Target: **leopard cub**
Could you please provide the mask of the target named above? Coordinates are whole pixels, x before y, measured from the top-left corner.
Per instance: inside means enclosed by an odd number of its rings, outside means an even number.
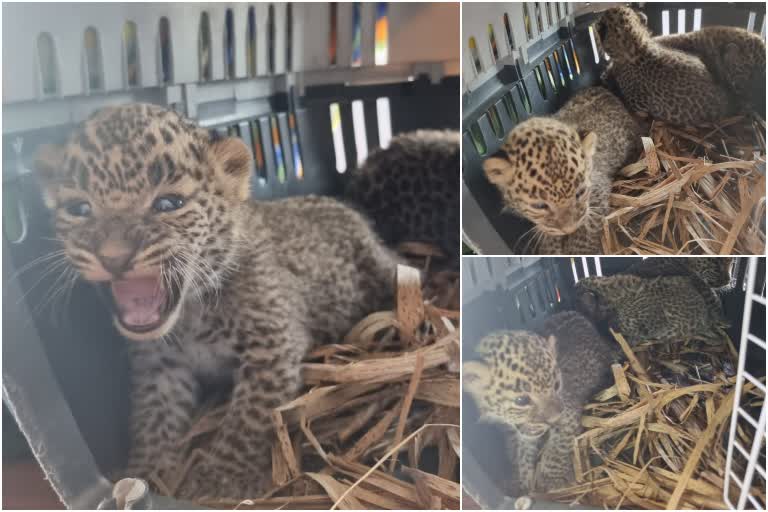
[[[508,135],[500,150],[482,163],[486,176],[500,191],[505,209],[514,211],[534,224],[534,252],[542,254],[593,254],[602,252],[601,239],[601,218],[609,212],[609,196],[614,175],[638,150],[640,127],[617,97],[603,87],[591,87],[575,95],[553,117],[535,117],[518,124]]]
[[[618,274],[607,277],[591,277],[583,279],[576,284],[577,308],[594,321],[617,329],[632,346],[645,341],[671,343],[696,340],[715,345],[724,342],[726,334],[723,329],[727,326],[719,299],[705,281],[686,269],[676,270],[671,264],[667,267],[655,269],[636,268],[634,272],[648,275],[657,269],[658,277],[644,277],[632,274]]]
[[[657,37],[653,38],[655,42],[667,48],[678,50],[699,57],[715,79],[725,86],[729,91],[733,100],[742,108],[754,110],[761,114],[765,113],[766,90],[766,44],[760,36],[739,27],[712,26],[691,32]]]
[[[508,452],[518,470],[519,484],[514,486],[519,494],[544,492],[565,486],[574,480],[574,470],[571,463],[573,440],[581,432],[582,408],[590,396],[608,382],[611,373],[610,366],[618,355],[613,345],[600,335],[588,320],[579,313],[568,311],[551,316],[538,332],[515,330],[493,332],[482,339],[476,349],[483,361],[467,361],[462,368],[465,388],[477,404],[482,420],[500,424],[508,433]]]
[[[403,242],[421,242],[433,244],[439,247],[450,264],[457,267],[460,250],[459,236],[460,230],[459,205],[460,143],[458,132],[447,130],[419,130],[398,135],[391,140],[387,148],[378,149],[369,154],[361,168],[351,173],[345,193],[346,198],[372,220],[377,232],[387,244],[393,247]]]
[[[700,58],[665,46],[653,39],[640,14],[628,7],[614,7],[604,12],[597,24],[597,30],[602,47],[611,59],[606,72],[606,77],[615,82],[630,109],[647,113],[654,118],[682,125],[696,125],[706,122],[713,122],[732,114],[735,110],[727,88],[714,79],[712,75]]]

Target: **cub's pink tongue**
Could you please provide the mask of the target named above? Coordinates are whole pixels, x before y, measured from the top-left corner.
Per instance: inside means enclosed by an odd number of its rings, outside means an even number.
[[[165,302],[165,289],[161,286],[157,277],[148,277],[128,280],[114,281],[111,286],[113,296],[121,317],[122,322],[126,325],[139,327],[151,325],[158,322],[161,316],[161,310]]]

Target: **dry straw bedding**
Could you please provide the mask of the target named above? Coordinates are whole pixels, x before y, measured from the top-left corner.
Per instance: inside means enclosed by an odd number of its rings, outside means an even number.
[[[459,471],[460,452],[459,413],[459,293],[458,272],[430,270],[433,257],[441,255],[437,249],[421,244],[406,244],[402,248],[428,277],[422,285],[419,269],[403,265],[398,266],[396,309],[373,313],[361,321],[339,343],[319,346],[306,357],[303,370],[305,389],[299,397],[273,410],[272,421],[276,434],[272,448],[272,489],[264,496],[237,496],[200,502],[207,507],[230,509],[458,509],[460,504]],[[154,483],[166,494],[173,495],[215,431],[226,407],[208,408],[179,447],[187,453],[187,460],[175,486],[156,479]]]
[[[733,364],[735,352],[729,339],[727,347],[714,347],[688,343],[673,347],[645,344],[631,348],[620,334],[613,333],[628,359],[627,363],[613,365],[614,384],[597,395],[586,407],[582,422],[585,431],[575,440],[573,457],[577,478],[575,485],[549,493],[546,498],[566,503],[608,508],[653,509],[724,509],[723,492],[726,458],[726,440],[734,398],[736,377]],[[763,393],[746,381],[740,404],[759,407],[764,399]],[[756,479],[750,492],[765,505],[765,481]],[[737,431],[741,445],[748,448],[754,436],[740,422]],[[733,500],[737,498],[738,489],[735,485],[728,490]]]
[[[763,254],[765,246],[765,121],[758,117],[739,116],[695,128],[673,127],[658,121],[652,121],[647,137],[642,137],[644,151],[639,160],[622,169],[614,184],[611,199],[612,212],[603,220],[603,254]]]

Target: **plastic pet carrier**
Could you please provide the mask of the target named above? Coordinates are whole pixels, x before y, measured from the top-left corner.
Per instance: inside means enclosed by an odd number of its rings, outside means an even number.
[[[700,432],[683,443],[690,454],[698,440],[709,435],[708,451],[692,463],[695,470],[688,481],[681,484],[678,509],[692,504],[697,492],[707,494],[709,501],[702,500],[695,509],[721,508],[765,510],[765,450],[766,408],[764,404],[766,360],[765,331],[765,258],[761,257],[735,258],[730,289],[719,294],[729,325],[727,331],[738,354],[729,356],[722,371],[728,380],[722,384],[723,395],[703,395],[686,402],[692,410],[706,401],[713,401],[702,409],[689,414],[705,417],[722,415],[716,432]],[[574,309],[574,284],[587,276],[612,275],[623,271],[642,258],[590,257],[572,258],[464,257],[463,261],[462,306],[462,355],[464,361],[481,359],[475,350],[480,340],[492,331],[510,329],[535,330],[553,313]],[[641,474],[626,488],[620,486],[628,477],[629,468],[645,463],[646,438],[665,446],[669,441],[654,432],[665,432],[664,424],[689,428],[684,420],[678,424],[674,405],[662,410],[645,433],[636,464],[631,463],[635,438],[628,438],[629,451],[616,448],[620,455],[628,457],[629,462],[617,462],[613,476],[626,496],[622,500],[620,491],[614,501],[607,501],[605,487],[613,484],[602,474],[577,482],[578,499],[561,494],[558,501],[534,500],[531,508],[603,508],[601,503],[584,501],[594,493],[605,500],[606,506],[632,509],[643,508],[643,497],[663,509],[674,496],[673,492],[666,492],[670,479],[687,472],[691,457],[681,455],[648,463],[646,479]],[[510,509],[531,504],[509,494],[508,478],[514,468],[506,453],[505,437],[499,425],[478,421],[478,408],[470,395],[464,392],[462,401],[463,473],[464,507],[469,508],[470,500],[485,509]],[[669,386],[649,387],[661,401],[667,392],[683,392],[692,386],[713,380],[706,364],[697,365],[693,381],[674,380],[674,363],[670,360]],[[631,423],[617,437],[602,433],[617,446],[624,435],[637,429],[637,423]],[[605,449],[608,441],[591,438],[596,444],[595,450]],[[602,463],[591,454],[591,466],[598,469]],[[585,415],[596,415],[594,407],[585,409]],[[740,400],[720,399],[731,393]],[[716,454],[710,443],[721,443]],[[674,475],[668,465],[681,467]],[[683,352],[676,363],[686,360]]]
[[[340,195],[346,181],[373,148],[387,146],[393,135],[417,129],[458,129],[459,58],[455,43],[459,37],[459,5],[448,3],[144,3],[106,4],[27,3],[3,5],[3,344],[3,397],[58,495],[69,508],[93,508],[111,497],[113,485],[104,476],[123,465],[127,454],[128,372],[123,343],[94,290],[78,281],[65,296],[63,278],[45,265],[45,256],[58,247],[29,164],[39,143],[62,142],[70,129],[100,107],[137,101],[166,105],[198,121],[202,126],[244,139],[254,152],[252,197],[262,200],[304,194]],[[176,507],[173,500],[155,499],[153,507]]]
[[[526,243],[521,238],[533,227],[530,222],[511,213],[502,213],[501,198],[496,188],[486,179],[481,164],[484,159],[498,150],[506,135],[515,125],[531,117],[555,113],[577,90],[600,84],[600,75],[606,63],[599,50],[593,26],[602,11],[620,3],[518,2],[506,3],[474,3],[465,5],[462,14],[463,37],[462,44],[462,156],[462,221],[463,241],[479,254],[520,254]],[[713,4],[648,2],[637,4],[648,17],[648,24],[654,35],[693,31],[708,25],[726,25],[742,27],[765,36],[765,5],[760,3]]]

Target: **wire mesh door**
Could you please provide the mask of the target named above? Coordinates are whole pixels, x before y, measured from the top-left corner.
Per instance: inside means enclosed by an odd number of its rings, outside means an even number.
[[[765,510],[765,503],[760,503],[756,495],[751,491],[755,470],[766,480],[765,463],[761,466],[759,460],[766,430],[766,407],[765,402],[766,386],[747,369],[747,355],[753,349],[762,350],[763,360],[765,360],[766,342],[751,331],[752,326],[751,322],[755,304],[762,305],[763,311],[762,318],[765,319],[766,296],[764,282],[760,291],[756,293],[755,286],[757,277],[758,257],[750,257],[745,278],[746,290],[739,353],[739,358],[734,402],[730,425],[730,430],[727,453],[724,489],[724,501],[731,509],[744,510],[748,502],[757,510]],[[747,382],[762,392],[763,402],[760,408],[759,419],[755,420],[753,416],[745,407],[744,387]],[[743,446],[737,436],[737,427],[740,420],[744,420],[756,430],[750,447]],[[748,462],[743,470],[735,464],[734,449]],[[730,492],[733,482],[738,489],[738,499],[734,501]]]

